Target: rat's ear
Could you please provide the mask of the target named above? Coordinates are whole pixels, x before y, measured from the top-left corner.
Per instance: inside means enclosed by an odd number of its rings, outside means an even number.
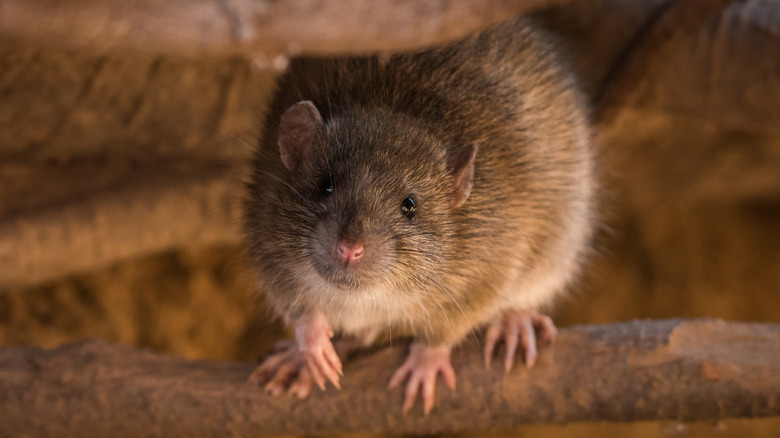
[[[451,200],[451,205],[456,208],[462,205],[468,198],[473,187],[473,183],[475,164],[475,160],[478,149],[478,143],[472,143],[472,144],[449,155],[447,164],[453,181],[453,196]]]
[[[278,142],[281,158],[288,170],[295,171],[301,163],[306,155],[310,152],[316,131],[323,122],[321,115],[317,109],[311,101],[301,101],[292,106],[282,115],[279,129]]]

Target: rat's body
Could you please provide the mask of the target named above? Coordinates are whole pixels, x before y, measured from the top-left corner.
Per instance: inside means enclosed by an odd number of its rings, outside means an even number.
[[[555,299],[578,271],[592,235],[594,179],[590,136],[585,105],[567,68],[557,58],[543,35],[522,18],[452,45],[413,54],[396,55],[381,63],[376,58],[304,59],[293,61],[270,108],[250,188],[247,223],[252,250],[261,273],[262,287],[276,312],[297,327],[298,356],[309,356],[308,344],[323,348],[330,328],[368,343],[403,336],[413,336],[418,349],[441,352],[425,373],[442,371],[450,384],[449,349],[473,330],[494,321],[488,340],[490,354],[499,332],[506,331],[507,343],[516,342],[519,331],[526,349],[529,323],[554,331],[550,321],[534,312]],[[325,352],[323,357],[311,359],[300,380],[331,378],[341,365]],[[416,396],[415,370],[426,368],[421,355],[393,383],[412,372],[409,386]],[[262,381],[280,374],[278,365],[261,367]],[[430,378],[419,377],[426,398]],[[511,322],[502,330],[501,319]]]

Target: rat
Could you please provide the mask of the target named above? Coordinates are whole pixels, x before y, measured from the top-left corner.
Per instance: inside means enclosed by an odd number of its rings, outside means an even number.
[[[505,344],[504,369],[511,370],[519,346],[527,368],[537,361],[537,339],[549,342],[556,334],[555,324],[541,310],[561,297],[580,272],[592,244],[596,189],[595,162],[586,102],[571,69],[559,55],[551,37],[527,18],[517,18],[451,44],[388,56],[301,57],[291,62],[269,107],[260,144],[253,161],[246,205],[246,227],[251,256],[259,274],[259,283],[273,312],[294,328],[295,341],[284,343],[253,372],[249,380],[278,395],[286,391],[306,398],[314,383],[323,388],[328,381],[338,388],[343,371],[341,357],[358,346],[412,337],[408,357],[388,382],[392,389],[405,381],[403,412],[411,409],[420,391],[426,415],[433,407],[438,373],[452,390],[457,380],[450,359],[452,348],[471,333],[486,327],[483,359],[489,367],[499,341]]]

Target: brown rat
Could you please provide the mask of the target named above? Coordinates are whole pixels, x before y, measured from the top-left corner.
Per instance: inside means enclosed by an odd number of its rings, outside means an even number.
[[[264,362],[250,378],[278,394],[287,388],[305,397],[313,380],[322,387],[326,379],[338,386],[341,363],[330,340],[335,330],[367,344],[403,336],[414,337],[409,358],[390,381],[392,387],[409,377],[404,408],[409,410],[422,387],[425,412],[432,408],[436,375],[441,372],[446,383],[454,388],[455,376],[449,361],[450,349],[473,330],[488,325],[485,358],[489,364],[495,344],[503,336],[507,349],[504,366],[511,367],[518,342],[522,343],[528,367],[536,360],[535,327],[546,340],[556,333],[551,320],[536,311],[555,300],[577,273],[590,244],[594,222],[593,203],[595,186],[587,109],[571,72],[558,57],[548,37],[522,17],[450,45],[380,60],[376,57],[294,60],[280,82],[266,120],[264,134],[256,155],[247,204],[248,240],[260,275],[261,287],[275,312],[296,329],[296,342]]]

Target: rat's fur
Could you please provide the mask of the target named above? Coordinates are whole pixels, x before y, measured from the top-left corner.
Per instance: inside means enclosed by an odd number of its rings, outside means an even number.
[[[586,107],[569,70],[556,55],[546,36],[524,19],[518,19],[452,45],[415,53],[396,55],[382,63],[375,57],[294,60],[270,107],[249,190],[247,206],[248,237],[264,290],[276,312],[290,322],[303,313],[320,309],[336,330],[362,337],[364,341],[410,335],[429,345],[453,345],[475,328],[509,309],[537,309],[554,299],[574,277],[589,246],[594,224],[594,169]],[[311,150],[293,172],[281,162],[278,141],[281,115],[296,102],[311,100],[323,117]],[[462,206],[451,207],[456,192],[447,159],[472,144],[478,145],[471,194]],[[335,266],[329,251],[338,239],[359,240],[366,245],[366,258],[357,270],[345,271]],[[400,202],[410,193],[417,194],[418,210],[412,223],[399,212]],[[324,198],[319,191],[323,178],[333,179],[334,194]]]

